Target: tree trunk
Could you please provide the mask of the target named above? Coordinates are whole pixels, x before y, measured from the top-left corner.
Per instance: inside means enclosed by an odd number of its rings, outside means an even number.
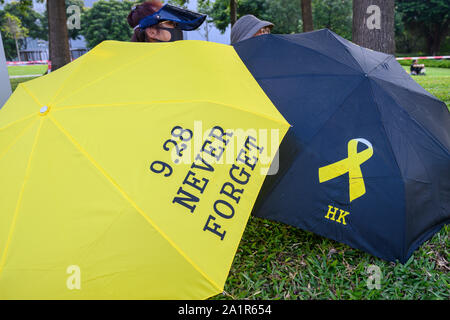
[[[301,8],[302,16],[303,28],[303,32],[307,32],[312,31],[314,30],[313,25],[312,8],[311,4],[311,0],[301,0]]]
[[[374,50],[394,55],[395,51],[394,15],[395,11],[394,4],[395,0],[353,0],[353,42],[361,46]]]
[[[52,66],[52,72],[70,62],[70,53],[68,37],[67,22],[65,2],[64,0],[47,0],[48,23],[49,37],[49,55]]]
[[[18,61],[21,61],[20,52],[18,42],[17,36],[15,34],[14,37],[16,48],[16,50],[18,58]]]
[[[237,20],[237,5],[236,0],[230,0],[230,18],[231,26],[233,26]]]
[[[427,49],[427,54],[434,56],[439,54],[442,41],[446,38],[448,30],[448,23],[443,24],[445,25],[435,24],[430,28],[426,28],[424,33],[425,39],[426,37]]]

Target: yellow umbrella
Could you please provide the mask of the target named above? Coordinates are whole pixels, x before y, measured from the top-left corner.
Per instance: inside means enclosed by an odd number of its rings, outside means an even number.
[[[195,41],[154,44],[106,41],[83,56],[56,72],[20,85],[0,112],[0,299],[203,299],[222,292],[227,275],[254,202],[265,177],[261,172],[270,165],[263,158],[273,159],[270,150],[279,145],[278,139],[267,144],[260,138],[276,131],[281,141],[289,126],[252,77],[231,46]]]

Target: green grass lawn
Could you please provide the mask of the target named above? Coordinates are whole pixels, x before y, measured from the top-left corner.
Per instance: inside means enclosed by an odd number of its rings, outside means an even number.
[[[450,68],[440,68],[426,67],[427,75],[425,76],[413,76],[413,79],[417,82],[424,88],[438,98],[446,103],[448,108],[450,109]],[[404,66],[405,70],[409,73],[409,67]]]
[[[29,75],[41,75],[47,72],[48,66],[46,65],[30,65],[28,66],[8,66],[8,72],[10,76]]]
[[[31,65],[29,66],[8,66],[8,72],[10,76],[35,75],[41,75],[47,72],[48,66],[46,65]],[[13,92],[14,91],[19,83],[24,82],[25,82],[34,78],[35,77],[29,77],[25,78],[11,78],[10,81]]]
[[[393,299],[450,299],[449,226],[445,227],[416,251],[406,264],[386,262],[371,255],[331,240],[285,225],[257,218],[251,216],[238,249],[225,285],[225,293],[212,298],[215,299]],[[427,68],[428,76],[415,76],[414,79],[433,94],[450,105],[450,69]],[[377,265],[382,273],[379,289],[368,289],[367,284],[368,276],[367,269],[370,265]],[[12,79],[13,88],[27,79]]]

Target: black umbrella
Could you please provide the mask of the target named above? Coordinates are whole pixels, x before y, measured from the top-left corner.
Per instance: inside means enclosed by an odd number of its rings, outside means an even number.
[[[410,77],[392,56],[360,47],[325,29],[308,33],[289,35],[266,35],[253,38],[236,44],[235,49],[260,85],[292,127],[280,148],[280,169],[276,175],[267,178],[254,211],[255,215],[289,224],[347,244],[388,260],[405,262],[414,250],[450,220],[450,114],[446,105],[421,87]]]

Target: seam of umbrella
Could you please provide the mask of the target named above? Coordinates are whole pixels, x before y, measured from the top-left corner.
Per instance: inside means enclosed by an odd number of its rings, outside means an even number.
[[[26,126],[13,140],[6,148],[4,151],[0,152],[0,159],[7,154],[7,153],[17,142],[29,129],[37,120],[38,119],[36,119]]]
[[[52,99],[52,104],[55,105],[81,91],[85,89],[91,85],[96,83],[100,81],[114,73],[121,70],[122,69],[138,63],[142,60],[151,56],[157,52],[161,51],[163,49],[173,46],[173,42],[170,46],[164,46],[160,48],[156,49],[149,54],[145,54],[143,55],[139,58],[130,62],[130,63],[122,65],[122,66],[111,71],[88,83],[74,91],[70,94],[56,101],[53,101],[54,97]]]
[[[0,262],[0,277],[1,275],[5,264],[8,251],[12,238],[16,224],[18,214],[22,200],[27,180],[29,179],[30,171],[32,160],[34,153],[38,140],[44,119],[40,119],[40,123],[35,136],[33,144],[28,161],[25,175],[24,180],[19,195],[11,224],[10,229],[3,253]]]
[[[383,121],[382,120],[382,114],[379,108],[379,106],[374,94],[372,84],[369,80],[369,84],[373,100],[375,103],[378,112],[380,116],[380,121],[385,133],[386,137],[388,141],[389,147],[391,151],[397,166],[399,170],[400,176],[400,177],[404,182],[405,178],[403,175],[400,166],[399,166],[397,158],[392,146],[391,139],[390,139]],[[403,259],[405,251],[406,243],[406,230],[402,229],[402,246],[401,253],[402,257],[401,258]],[[403,222],[405,225],[406,221],[406,206],[405,204],[403,219]],[[403,190],[405,199],[404,200],[406,205],[406,196],[405,183],[403,183]],[[393,99],[392,96],[391,99]]]
[[[185,259],[188,263],[208,281],[213,285],[213,287],[221,292],[222,291],[218,285],[189,258],[159,227],[148,216],[123,190],[89,154],[78,143],[62,126],[53,116],[49,115],[49,118],[77,149],[86,157],[88,161],[92,163],[100,172],[119,192],[152,227]]]
[[[141,101],[126,103],[120,103],[98,104],[86,104],[76,105],[66,106],[53,109],[56,111],[61,111],[73,109],[92,108],[116,107],[128,106],[133,105],[145,105],[154,104],[175,103],[200,102],[201,102],[201,100],[161,100],[157,101],[154,101],[150,102],[146,101]]]
[[[102,104],[80,105],[76,105],[63,107],[59,108],[55,108],[54,111],[61,111],[70,109],[83,108],[109,107],[118,107],[130,105],[149,104],[153,104],[157,105],[161,104],[178,103],[189,103],[204,102],[211,103],[239,110],[244,112],[253,114],[260,117],[285,125],[289,125],[289,124],[280,113],[283,120],[269,117],[269,116],[264,114],[248,110],[243,107],[210,100],[205,100],[202,99],[198,100],[164,100],[148,102],[123,103],[119,104]],[[272,102],[270,103],[276,108]]]
[[[363,69],[367,69],[367,59],[364,49],[363,51],[363,47],[359,46],[360,51],[362,58],[363,56],[363,61],[364,65]]]
[[[29,89],[26,85],[22,84],[21,86],[29,96],[31,96],[34,101],[35,99],[35,102],[39,105],[37,106],[41,106],[43,105],[39,100]]]
[[[289,39],[281,37],[278,35],[274,35],[274,36],[287,41],[293,44],[303,48],[319,54],[342,65],[351,69],[359,73],[360,74],[365,72],[362,70],[358,70],[340,61],[321,52],[316,50],[316,51],[308,47],[304,46]],[[358,64],[357,65],[361,67],[358,62]]]
[[[258,80],[283,79],[295,78],[304,77],[359,77],[362,75],[358,74],[316,74],[310,73],[308,74],[298,74],[288,75],[270,76],[260,77],[256,77],[254,78]]]
[[[0,131],[2,131],[10,127],[23,121],[27,120],[32,117],[37,115],[34,113],[31,114],[22,118],[9,123],[10,124],[5,125],[4,127],[0,128]]]
[[[5,127],[0,128],[0,132],[1,131],[13,125],[26,120],[36,115],[36,113],[31,113],[31,114],[20,119],[14,121],[4,126]],[[24,84],[19,84],[19,86],[17,87],[23,88],[25,92],[29,94],[32,98],[38,105],[39,106],[41,106],[41,104],[38,100],[29,90]]]
[[[344,104],[351,96],[362,84],[365,78],[363,77],[361,81],[356,84],[355,86],[348,94],[336,108],[333,112],[327,119],[327,120],[323,122],[323,124],[314,134],[308,141],[304,141],[307,146],[326,125],[335,114],[341,109]]]
[[[329,32],[344,49],[350,56],[359,67],[364,71],[365,69],[356,59],[350,52],[347,46],[338,38],[337,37],[333,32]],[[365,66],[366,68],[367,66],[365,53],[364,55],[364,49],[363,51],[361,46],[360,45],[362,55],[363,55]]]
[[[379,63],[377,65],[367,72],[368,75],[376,69],[382,64],[388,61],[393,59],[394,57],[393,55],[389,55],[389,56]]]
[[[411,120],[415,123],[421,128],[423,129],[427,136],[437,144],[444,152],[445,153],[450,155],[449,151],[446,148],[439,140],[435,138],[433,134],[429,132],[429,130],[425,127],[412,116],[408,111],[404,109],[401,103],[399,103],[397,99],[389,92],[385,91],[387,95],[402,108]],[[439,102],[443,103],[444,102],[436,98],[438,102]],[[399,87],[406,90],[412,92],[411,90],[406,89],[402,87]],[[377,78],[378,80],[382,81],[384,81],[378,78]]]
[[[397,85],[397,87],[398,87],[407,91],[410,92],[421,95],[422,96],[431,98],[436,101],[440,102],[444,102],[443,101],[439,99],[429,92],[427,91],[419,84],[412,79],[412,80],[424,90],[427,92],[425,93],[423,93],[418,91],[414,91],[410,89],[403,86],[399,85],[396,83],[385,80],[375,75],[371,75],[371,77],[376,79],[387,83],[391,85]],[[403,78],[402,78],[400,79],[405,79]]]
[[[66,84],[68,80],[69,79],[73,78],[73,75],[77,74],[80,68],[83,64],[84,60],[87,60],[85,59],[81,59],[85,57],[87,56],[82,56],[76,59],[80,59],[78,60],[78,65],[71,73],[66,79],[64,79],[61,85],[56,91],[55,93],[49,101],[53,102],[52,101],[56,98],[58,97],[58,96],[61,92],[64,87],[65,89]],[[80,62],[79,62],[80,60],[82,61]]]

